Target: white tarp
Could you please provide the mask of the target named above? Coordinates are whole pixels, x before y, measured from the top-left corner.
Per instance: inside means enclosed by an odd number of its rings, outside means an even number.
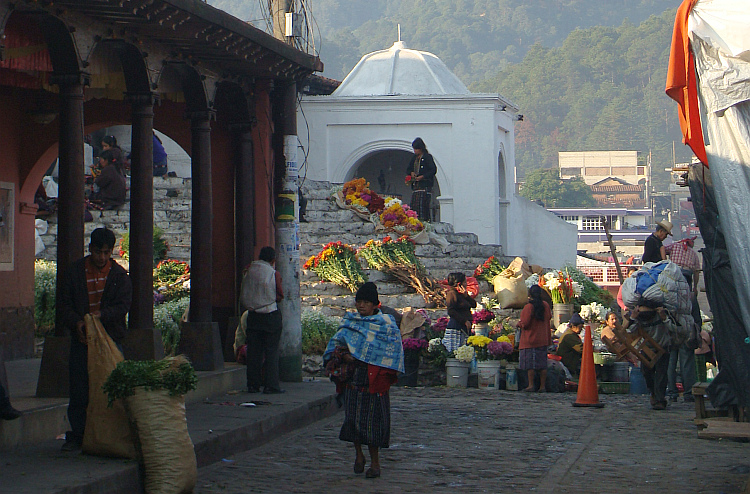
[[[721,227],[726,239],[744,323],[750,335],[750,224],[747,220],[750,216],[750,11],[747,0],[699,0],[690,14],[688,25],[698,78],[698,89],[707,158],[715,188]]]

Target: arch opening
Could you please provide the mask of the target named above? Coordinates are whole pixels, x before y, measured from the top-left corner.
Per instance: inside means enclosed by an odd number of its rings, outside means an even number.
[[[398,197],[405,203],[409,203],[411,199],[411,189],[405,182],[406,171],[413,154],[408,151],[397,149],[386,149],[372,152],[359,160],[351,167],[346,176],[347,181],[357,177],[365,178],[370,183],[370,187],[379,194]],[[440,212],[436,198],[440,196],[440,184],[436,176],[432,192],[432,201],[431,206],[433,221],[440,222]]]

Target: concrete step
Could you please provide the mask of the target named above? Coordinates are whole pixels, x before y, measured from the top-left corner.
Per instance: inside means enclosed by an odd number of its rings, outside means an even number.
[[[36,387],[41,359],[6,361],[6,368],[9,379],[9,392],[13,406],[23,412],[20,418],[10,422],[0,420],[0,450],[16,448],[51,440],[70,429],[67,417],[67,399],[43,398],[35,398]],[[235,363],[225,363],[225,368],[217,371],[198,372],[198,388],[186,395],[186,403],[197,403],[212,395],[246,387],[246,367]]]
[[[330,282],[323,282],[319,281],[301,281],[300,288],[300,296],[307,296],[318,297],[329,296],[344,296],[351,295],[351,291],[347,288],[336,285]],[[414,290],[397,282],[389,282],[377,281],[378,293],[381,295],[394,295],[414,293]]]

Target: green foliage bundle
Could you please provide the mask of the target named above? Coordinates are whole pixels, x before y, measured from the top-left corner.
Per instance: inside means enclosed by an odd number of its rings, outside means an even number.
[[[172,259],[166,259],[158,263],[153,273],[153,283],[155,294],[155,304],[166,302],[189,296],[190,292],[189,288],[185,288],[185,282],[190,279],[190,274],[189,265],[185,262]]]
[[[574,282],[579,283],[582,289],[581,295],[576,299],[576,303],[582,305],[587,305],[593,302],[600,304],[606,307],[610,307],[614,300],[613,296],[606,290],[597,285],[581,271],[571,265],[567,265],[564,269]]]
[[[109,406],[113,404],[115,400],[125,398],[134,394],[135,388],[143,387],[147,390],[166,389],[171,396],[183,395],[192,390],[196,389],[198,380],[195,372],[192,366],[183,355],[174,357],[167,357],[158,361],[136,361],[128,360],[119,363],[109,376],[103,386],[103,390],[108,396]]]
[[[328,316],[318,311],[304,310],[301,317],[302,337],[302,353],[308,355],[322,355],[330,339],[337,331],[339,327],[339,319]]]
[[[154,322],[154,327],[160,331],[163,344],[166,355],[172,355],[176,352],[181,336],[181,331],[179,321],[182,316],[189,306],[190,302],[190,297],[185,297],[166,302],[155,306],[153,318]]]
[[[54,329],[55,321],[56,279],[56,263],[44,260],[36,260],[34,277],[35,309],[34,315],[36,328],[36,335],[40,337],[47,335]]]
[[[315,256],[310,257],[303,267],[316,273],[321,280],[325,281],[329,281],[341,286],[345,286],[354,292],[363,284],[368,280],[360,265],[356,250],[350,245],[338,241],[329,243]]]
[[[490,256],[483,264],[476,267],[474,271],[474,277],[478,280],[484,280],[491,283],[496,276],[506,269],[495,256]],[[490,309],[493,307],[488,307],[486,308]]]
[[[153,260],[154,264],[161,260],[166,258],[169,247],[167,242],[164,238],[164,233],[162,229],[154,225],[153,230]],[[129,260],[129,231],[122,236],[120,241],[119,254],[122,259]]]
[[[390,236],[384,237],[382,241],[374,240],[370,240],[358,251],[358,255],[364,259],[370,268],[385,272],[395,268],[406,267],[415,267],[418,273],[424,273],[425,269],[421,262],[415,254],[415,243],[410,237],[405,235],[393,241]]]
[[[564,180],[559,177],[558,168],[553,169],[541,169],[528,173],[522,190],[521,195],[533,201],[541,201],[547,208],[575,207],[586,208],[596,206],[590,187],[579,177],[568,180]]]

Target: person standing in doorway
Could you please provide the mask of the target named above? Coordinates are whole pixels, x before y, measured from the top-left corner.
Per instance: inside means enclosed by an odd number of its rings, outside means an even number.
[[[263,384],[263,394],[276,394],[285,392],[280,388],[279,377],[279,347],[282,330],[282,316],[277,304],[283,299],[282,280],[281,276],[275,269],[276,252],[271,246],[261,248],[258,260],[253,262],[247,270],[242,282],[240,308],[243,312],[240,323],[241,327],[237,334],[245,334],[247,346],[247,379],[248,393],[258,393]],[[244,342],[235,340],[235,345],[239,348]]]
[[[427,150],[425,143],[421,138],[417,137],[412,143],[414,154],[408,166],[406,175],[413,192],[410,207],[416,212],[420,221],[431,221],[431,194],[437,169],[433,157]]]
[[[119,345],[125,337],[127,329],[126,316],[130,309],[132,298],[132,285],[127,271],[111,258],[115,242],[115,234],[107,228],[97,228],[91,234],[89,249],[90,254],[72,264],[65,273],[63,289],[60,296],[58,309],[61,322],[70,332],[71,345],[69,361],[69,397],[68,418],[72,430],[66,433],[66,441],[62,447],[62,451],[79,451],[82,445],[89,397],[88,353],[84,315],[89,314],[99,317],[104,328],[115,343]]]

